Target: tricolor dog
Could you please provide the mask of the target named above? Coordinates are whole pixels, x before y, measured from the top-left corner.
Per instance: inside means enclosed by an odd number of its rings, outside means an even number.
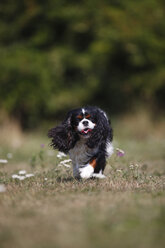
[[[92,178],[90,177],[104,178],[103,172],[105,168],[106,164],[106,158],[112,155],[113,151],[113,147],[112,143],[113,135],[111,124],[105,112],[99,108],[95,107],[83,107],[85,108],[80,108],[69,111],[64,121],[60,125],[53,128],[48,131],[48,137],[51,138],[51,144],[53,148],[65,153],[69,154],[72,161],[73,169],[73,176],[76,178]]]

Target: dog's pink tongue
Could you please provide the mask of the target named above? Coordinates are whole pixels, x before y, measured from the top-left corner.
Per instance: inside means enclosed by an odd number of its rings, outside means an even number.
[[[86,129],[88,130],[81,130],[83,131],[81,132],[86,134],[92,130],[90,129]]]

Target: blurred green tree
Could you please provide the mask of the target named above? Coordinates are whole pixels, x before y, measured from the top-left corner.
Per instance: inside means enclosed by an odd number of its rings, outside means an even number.
[[[154,102],[164,107],[165,79],[165,72],[164,68],[165,62],[165,24],[164,19],[165,5],[163,0],[124,0],[101,0],[79,0],[81,1],[53,0],[44,1],[40,0],[7,0],[0,3],[0,52],[1,56],[0,65],[0,104],[2,109],[19,119],[23,127],[32,127],[37,125],[41,119],[59,118],[61,113],[71,108],[86,104],[92,104],[99,105],[108,111],[116,113],[130,108],[130,104],[139,101],[145,101]]]

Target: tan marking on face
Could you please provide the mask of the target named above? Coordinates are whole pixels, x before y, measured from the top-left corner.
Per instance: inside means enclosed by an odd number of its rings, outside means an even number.
[[[84,117],[89,118],[92,116],[89,114]]]

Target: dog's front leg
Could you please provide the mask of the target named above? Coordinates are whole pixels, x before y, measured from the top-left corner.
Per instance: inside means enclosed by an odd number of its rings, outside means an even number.
[[[79,169],[80,173],[80,177],[82,178],[86,178],[87,179],[91,177],[92,177],[93,171],[94,173],[94,168],[89,164],[88,164],[84,167]]]
[[[79,169],[81,179],[82,178],[87,178],[85,179],[91,178],[94,172],[94,170],[96,166],[96,159],[94,159],[87,164],[86,165],[85,167]]]
[[[73,164],[73,176],[76,178],[80,178],[79,166],[77,164]]]

